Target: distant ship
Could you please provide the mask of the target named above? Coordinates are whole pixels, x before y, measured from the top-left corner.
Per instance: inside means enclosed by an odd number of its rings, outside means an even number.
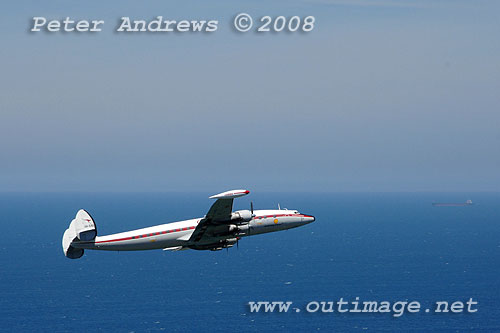
[[[468,200],[464,203],[432,203],[432,206],[446,206],[450,207],[465,206],[473,205],[472,200]]]

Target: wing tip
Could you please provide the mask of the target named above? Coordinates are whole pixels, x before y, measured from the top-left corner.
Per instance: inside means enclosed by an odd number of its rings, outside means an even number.
[[[213,199],[228,199],[240,197],[246,195],[250,193],[250,191],[245,189],[240,189],[236,190],[231,190],[214,195],[213,195],[208,198]]]

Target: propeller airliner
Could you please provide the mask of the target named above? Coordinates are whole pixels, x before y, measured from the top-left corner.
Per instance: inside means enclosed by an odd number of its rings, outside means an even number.
[[[119,233],[103,236],[97,236],[97,230],[95,222],[88,212],[82,209],[78,211],[76,215],[63,235],[62,244],[64,254],[67,258],[74,259],[82,257],[85,249],[93,250],[130,251],[158,249],[176,251],[190,249],[215,251],[234,246],[243,237],[298,227],[315,221],[315,217],[310,215],[302,214],[295,210],[282,209],[274,210],[253,210],[253,202],[250,210],[241,210],[232,212],[234,199],[248,194],[249,190],[231,190],[209,197],[216,200],[204,217],[170,223]]]

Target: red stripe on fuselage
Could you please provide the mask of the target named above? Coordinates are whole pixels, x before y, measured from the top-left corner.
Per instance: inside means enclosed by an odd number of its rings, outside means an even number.
[[[254,217],[254,219],[263,218],[267,218],[284,217],[313,217],[308,215],[302,214],[278,214],[276,215],[268,215],[258,216]]]
[[[187,227],[180,229],[175,229],[152,233],[148,234],[144,234],[133,236],[123,238],[107,240],[94,242],[95,243],[104,243],[122,241],[136,239],[155,236],[162,234],[184,231],[196,228],[193,226],[189,226],[191,227]]]

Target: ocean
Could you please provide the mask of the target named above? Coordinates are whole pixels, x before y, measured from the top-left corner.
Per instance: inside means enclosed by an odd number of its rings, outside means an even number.
[[[92,214],[101,235],[190,218],[204,216],[213,201],[207,198],[210,193],[0,193],[0,270],[0,331],[90,332],[101,331],[137,332],[148,331],[262,331],[441,330],[463,331],[468,330],[500,331],[500,193],[255,193],[236,200],[234,209],[248,209],[251,199],[256,209],[285,207],[316,216],[316,222],[295,229],[243,238],[237,247],[216,252],[194,250],[174,252],[161,251],[117,252],[87,251],[81,259],[71,260],[64,257],[61,247],[62,235],[79,208],[85,208]],[[477,312],[447,313],[405,313],[396,318],[392,313],[307,313],[307,303],[315,301],[338,301],[341,297],[345,300],[376,301],[419,301],[423,308],[432,308],[435,301],[477,301]],[[248,303],[259,301],[291,301],[293,310],[286,313],[251,313]],[[433,207],[431,202],[464,202],[470,198],[475,205],[462,207]]]

